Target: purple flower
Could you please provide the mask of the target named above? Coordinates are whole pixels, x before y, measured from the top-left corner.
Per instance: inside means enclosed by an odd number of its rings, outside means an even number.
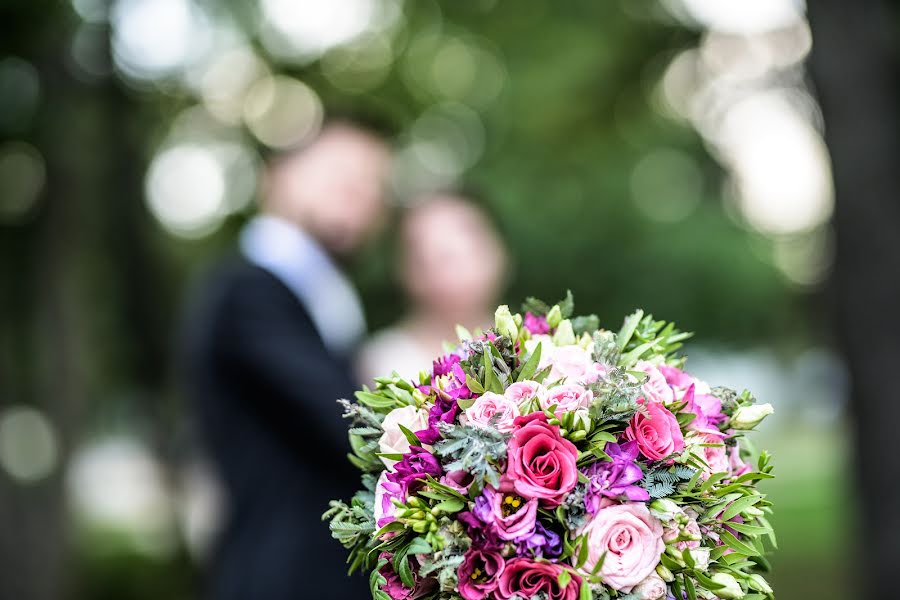
[[[550,327],[545,316],[539,316],[527,311],[525,314],[523,323],[525,328],[533,335],[546,334],[550,332]]]
[[[519,555],[529,555],[535,558],[545,558],[550,559],[559,557],[563,551],[561,537],[556,533],[548,529],[538,520],[532,534],[517,541]]]
[[[472,547],[478,548],[499,550],[503,545],[502,540],[498,537],[494,528],[481,519],[475,512],[465,511],[457,514],[456,517],[466,528],[468,535],[472,541]]]
[[[430,445],[435,443],[441,438],[438,426],[441,423],[453,423],[455,420],[459,411],[456,397],[452,397],[440,390],[434,390],[438,393],[435,398],[435,402],[429,412],[428,425],[426,429],[415,432],[419,440],[424,444]]]
[[[599,510],[602,497],[617,499],[623,496],[631,501],[646,501],[650,499],[648,492],[635,484],[643,478],[643,472],[636,463],[638,452],[637,442],[631,441],[620,444],[608,442],[605,447],[605,451],[612,461],[597,462],[588,467],[583,473],[590,479],[586,496],[586,508],[590,514],[595,514]]]
[[[392,562],[393,554],[382,552],[379,557],[389,561],[378,572],[385,577],[387,583],[381,584],[381,590],[388,594],[392,600],[411,600],[425,596],[435,591],[438,582],[433,578],[423,578],[418,575],[419,567],[417,559],[413,556],[409,557],[411,564],[414,582],[414,588],[407,588],[402,582],[399,576],[394,570]]]
[[[418,485],[418,481],[430,476],[438,478],[442,475],[442,469],[438,460],[435,456],[420,446],[411,446],[410,452],[404,455],[402,460],[394,465],[395,472],[387,474],[388,480],[401,486],[403,497],[407,497],[411,493],[413,486]]]

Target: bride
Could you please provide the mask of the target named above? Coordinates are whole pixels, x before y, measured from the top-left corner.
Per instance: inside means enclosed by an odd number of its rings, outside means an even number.
[[[493,321],[492,311],[506,278],[507,256],[503,244],[485,212],[471,200],[461,195],[447,194],[433,194],[419,199],[402,218],[399,237],[398,276],[412,306],[410,314],[394,325],[376,333],[364,346],[359,356],[358,369],[360,380],[368,384],[377,376],[384,376],[396,370],[405,378],[416,378],[420,370],[430,368],[432,358],[441,354],[444,340],[456,339],[454,328],[457,323],[477,324],[487,329]]]

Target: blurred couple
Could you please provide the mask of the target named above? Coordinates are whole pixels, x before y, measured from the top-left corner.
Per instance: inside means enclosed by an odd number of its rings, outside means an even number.
[[[412,378],[440,353],[443,339],[452,339],[455,323],[486,326],[506,270],[505,250],[484,212],[468,199],[455,194],[434,194],[417,199],[399,220],[398,275],[413,307],[407,318],[364,343],[366,324],[360,298],[339,266],[390,220],[384,191],[390,160],[390,146],[380,134],[350,122],[329,123],[310,143],[271,159],[267,165],[258,214],[241,232],[238,253],[211,273],[189,315],[185,371],[198,426],[226,496],[225,517],[209,562],[208,596],[214,600],[282,600],[306,598],[361,600],[370,596],[367,581],[359,574],[348,578],[344,550],[320,520],[330,498],[351,498],[360,480],[348,461],[347,424],[335,399],[351,398],[355,389],[401,364],[402,375]]]

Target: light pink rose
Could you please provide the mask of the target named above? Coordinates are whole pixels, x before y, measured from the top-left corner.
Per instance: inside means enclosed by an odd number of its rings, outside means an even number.
[[[662,524],[652,516],[644,503],[627,503],[609,507],[599,511],[583,530],[587,536],[588,558],[582,568],[584,573],[591,573],[601,557],[605,556],[600,572],[604,583],[617,590],[627,593],[653,573],[665,548]]]
[[[528,400],[535,397],[540,398],[546,391],[543,385],[534,381],[527,380],[511,384],[505,391],[504,396],[519,405]]]
[[[647,373],[648,378],[642,386],[642,390],[646,398],[652,401],[667,405],[675,401],[675,394],[667,381],[665,376],[653,365],[645,361],[639,361],[634,369]]]
[[[556,404],[555,414],[559,417],[566,412],[574,412],[582,408],[588,408],[593,398],[593,393],[581,386],[576,384],[566,384],[550,388],[540,399],[540,405],[542,409],[546,410]]]
[[[549,425],[546,416],[541,412],[515,419],[516,428],[507,448],[508,466],[506,476],[512,480],[514,488],[518,494],[526,498],[538,498],[544,507],[556,507],[575,486],[578,479],[577,467],[578,451],[572,443],[560,436],[558,427]]]
[[[632,592],[635,595],[641,600],[659,600],[665,597],[667,592],[666,583],[656,573],[652,573],[635,587]]]
[[[567,382],[574,383],[589,384],[597,381],[599,377],[599,372],[592,359],[590,352],[576,345],[557,347],[551,359],[552,368],[548,377],[548,381],[558,381],[564,378]]]
[[[647,458],[651,460],[660,460],[672,454],[681,452],[685,446],[682,432],[675,416],[668,410],[660,404],[641,399],[637,402],[645,408],[635,413],[625,431],[625,438],[637,441],[640,452]]]
[[[513,430],[513,422],[519,415],[517,403],[504,396],[491,392],[487,392],[475,399],[473,405],[464,411],[465,423],[471,426],[483,429],[496,429],[502,432],[507,432]]]

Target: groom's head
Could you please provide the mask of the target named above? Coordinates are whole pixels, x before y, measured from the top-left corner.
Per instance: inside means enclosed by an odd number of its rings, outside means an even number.
[[[384,220],[386,209],[384,190],[389,163],[389,149],[385,140],[375,132],[349,122],[328,123],[311,142],[302,147],[273,158],[267,166],[262,202],[262,210],[295,223],[335,254],[346,254],[354,250],[370,235],[379,229]]]

